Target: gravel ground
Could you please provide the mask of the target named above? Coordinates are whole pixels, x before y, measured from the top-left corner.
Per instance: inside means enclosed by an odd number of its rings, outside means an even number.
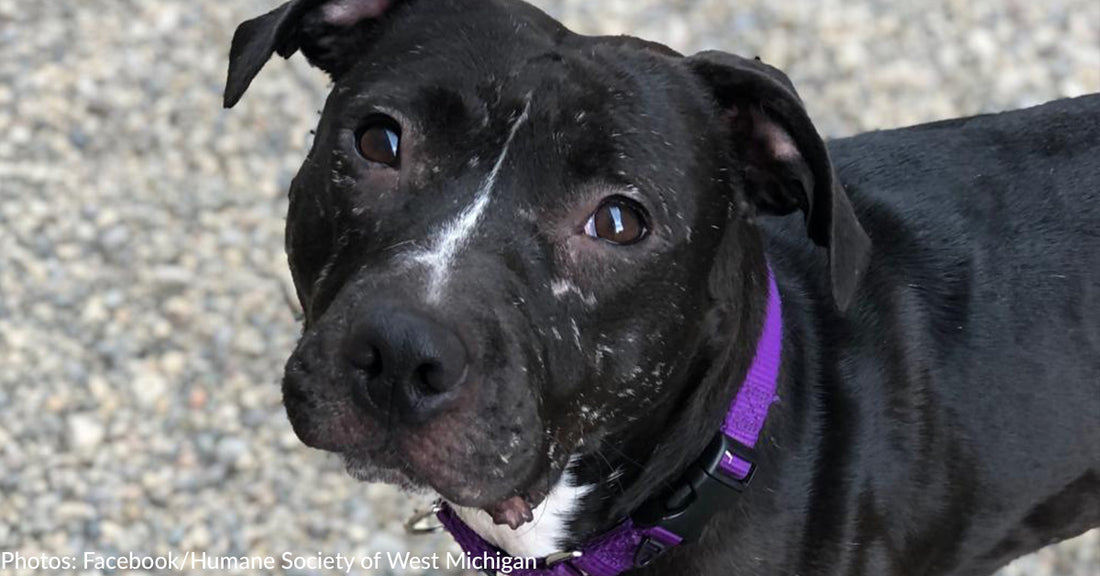
[[[302,157],[327,83],[299,60],[269,65],[241,106],[230,114],[219,109],[229,40],[237,22],[270,9],[276,0],[81,0],[77,2],[0,0],[0,385],[0,551],[71,556],[85,552],[153,554],[194,550],[220,555],[268,555],[450,549],[446,538],[406,540],[400,527],[413,502],[385,487],[356,484],[344,475],[339,461],[299,445],[282,412],[277,381],[297,331],[282,243],[285,191]],[[1100,3],[1094,0],[870,2],[723,0],[543,0],[539,4],[582,32],[633,32],[690,51],[713,46],[763,58],[789,71],[822,130],[832,136],[986,111],[1008,109],[1100,90]],[[1097,531],[1013,564],[1001,576],[1100,575]]]

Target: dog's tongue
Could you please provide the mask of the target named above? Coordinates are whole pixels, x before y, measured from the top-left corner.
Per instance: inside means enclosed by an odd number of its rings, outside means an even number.
[[[515,496],[489,507],[484,510],[492,517],[495,524],[502,525],[507,525],[514,530],[518,528],[524,524],[533,520],[533,513],[529,504],[522,496]]]

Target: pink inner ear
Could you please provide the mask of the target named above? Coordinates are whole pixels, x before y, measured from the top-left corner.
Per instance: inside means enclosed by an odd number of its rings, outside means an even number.
[[[354,25],[364,20],[379,18],[390,8],[393,0],[334,0],[323,6],[324,21],[334,26],[345,27]]]
[[[753,138],[764,143],[765,149],[770,156],[778,160],[791,161],[800,158],[800,153],[795,143],[788,133],[763,113],[753,110]]]

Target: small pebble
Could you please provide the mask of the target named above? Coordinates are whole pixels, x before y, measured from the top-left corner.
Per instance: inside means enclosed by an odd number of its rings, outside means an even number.
[[[100,446],[105,436],[105,427],[96,414],[78,413],[68,416],[68,433],[69,445],[72,449],[80,451],[92,450]]]

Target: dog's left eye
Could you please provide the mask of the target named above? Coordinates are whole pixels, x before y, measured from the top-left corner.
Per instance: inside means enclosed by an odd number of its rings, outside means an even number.
[[[379,116],[368,120],[364,128],[360,131],[358,139],[358,151],[367,160],[392,167],[398,165],[400,146],[400,128],[393,119]]]
[[[643,209],[633,201],[622,197],[612,197],[604,202],[588,220],[584,229],[586,234],[593,238],[597,238],[616,245],[628,245],[636,243],[643,239],[648,231],[645,213]]]

